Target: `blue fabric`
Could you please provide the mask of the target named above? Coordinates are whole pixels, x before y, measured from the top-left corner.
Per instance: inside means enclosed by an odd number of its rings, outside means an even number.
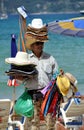
[[[76,92],[75,94],[76,96],[80,96],[81,95],[80,92]]]
[[[77,19],[79,20],[74,20],[74,25],[75,27],[80,29],[84,29],[84,19]]]
[[[74,102],[78,105],[80,104],[81,99],[79,98],[74,98]],[[80,96],[80,92],[76,92],[75,96]]]

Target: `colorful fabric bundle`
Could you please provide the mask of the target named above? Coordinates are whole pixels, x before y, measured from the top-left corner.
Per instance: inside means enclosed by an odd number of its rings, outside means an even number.
[[[54,82],[54,80],[51,80],[48,85],[41,90],[41,92],[43,95],[44,97],[45,95],[49,89],[53,86]]]
[[[52,88],[50,88],[47,92],[44,98],[43,102],[41,106],[41,112],[44,116],[44,112],[46,105],[46,104],[48,100],[49,95]]]
[[[46,87],[44,87],[41,91],[41,92],[45,97],[45,95],[49,89],[53,86],[54,82],[56,82],[56,79],[59,74],[59,71],[56,71],[53,75],[51,80]]]
[[[41,107],[41,111],[44,116],[48,115],[47,114],[47,113],[51,113],[53,115],[51,116],[56,116],[56,113],[59,113],[56,111],[59,111],[59,108],[58,110],[60,102],[62,98],[62,95],[60,93],[58,88],[56,84],[56,80],[53,80],[53,84],[52,85],[49,89],[44,97],[44,99]]]

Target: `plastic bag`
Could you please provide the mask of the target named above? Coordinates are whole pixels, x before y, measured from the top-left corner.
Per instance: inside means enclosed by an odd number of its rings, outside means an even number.
[[[14,111],[15,109],[16,114],[23,115],[27,117],[32,117],[34,112],[34,106],[33,105],[31,96],[25,91],[18,99],[15,104],[14,107]]]

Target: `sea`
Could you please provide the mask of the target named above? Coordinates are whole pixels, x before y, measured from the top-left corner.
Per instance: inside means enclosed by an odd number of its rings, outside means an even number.
[[[62,35],[49,32],[49,38],[48,42],[45,43],[44,50],[54,56],[57,61],[59,68],[64,70],[64,72],[68,72],[74,75],[76,78],[78,82],[77,87],[81,94],[84,94],[84,38],[75,37],[67,36]],[[11,99],[17,98],[23,93],[24,89],[24,85],[21,85],[17,87],[11,86],[13,87],[9,87],[7,84],[9,77],[10,76],[7,76],[5,72],[10,69],[10,65],[6,63],[5,62],[5,58],[6,58],[10,57],[11,49],[11,34],[15,34],[16,36],[16,43],[18,46],[20,30],[19,21],[19,15],[9,15],[8,19],[4,20],[0,20],[0,58],[0,99],[8,98]],[[52,22],[56,20],[63,20],[84,16],[79,13],[65,13],[55,14],[49,13],[51,14],[29,14],[27,18],[27,24],[29,24],[33,18],[42,18],[43,22],[46,23]]]

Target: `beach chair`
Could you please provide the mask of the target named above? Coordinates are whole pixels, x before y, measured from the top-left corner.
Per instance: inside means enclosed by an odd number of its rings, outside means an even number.
[[[24,116],[19,115],[14,112],[13,108],[14,104],[12,104],[9,116],[8,123],[8,129],[6,130],[27,130],[28,129],[26,117]]]
[[[0,130],[6,130],[8,126],[8,121],[10,109],[11,104],[11,100],[9,99],[0,99]]]
[[[71,130],[77,130],[82,126],[83,122],[84,107],[84,100],[80,100],[80,102],[78,105],[73,98],[63,107],[65,108],[61,107],[60,109],[62,118],[63,118],[63,120],[65,127],[70,129]]]

